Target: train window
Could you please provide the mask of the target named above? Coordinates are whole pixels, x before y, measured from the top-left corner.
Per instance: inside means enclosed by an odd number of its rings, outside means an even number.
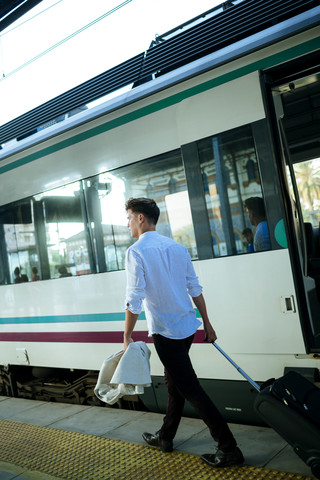
[[[36,247],[34,224],[31,203],[30,199],[17,202],[0,208],[0,240],[1,244],[0,257],[1,261],[0,276],[0,284],[13,283],[20,283],[29,281],[32,277],[32,266],[37,268],[38,262]]]
[[[203,187],[209,220],[214,257],[271,249],[258,165],[254,142],[250,126],[244,126],[197,142],[198,152],[200,163]]]
[[[128,246],[132,243],[127,226],[127,221],[124,207],[125,199],[124,195],[125,189],[124,181],[112,173],[107,172],[88,179],[83,182],[90,230],[96,263],[98,272],[112,271],[122,269],[124,269],[125,255]]]
[[[33,198],[34,206],[35,224],[41,258],[42,278],[57,278],[75,275],[80,275],[87,274],[92,272],[92,262],[90,262],[90,246],[86,229],[87,222],[86,221],[84,204],[81,199],[82,191],[82,186],[81,182],[77,182],[37,195]]]
[[[319,226],[320,222],[320,158],[314,158],[316,159],[309,160],[294,164],[293,167],[296,179],[296,182],[299,193],[300,200],[304,221],[312,224],[313,228]],[[290,183],[290,175],[288,171],[288,178]],[[290,185],[292,190],[291,183]]]
[[[216,257],[270,249],[269,233],[265,217],[259,224],[253,212],[257,202],[260,209],[260,217],[264,217],[264,204],[256,152],[250,125],[192,143],[177,150],[36,195],[32,198],[20,201],[0,208],[0,284],[61,277],[125,269],[125,252],[134,240],[130,236],[127,226],[127,218],[124,206],[126,200],[131,197],[152,197],[159,205],[161,213],[157,228],[160,233],[176,240],[188,249],[192,259]],[[204,194],[203,216],[199,218],[199,210],[193,211],[195,226],[192,219],[186,175],[198,171],[198,180],[189,182],[190,195],[199,208],[199,198]],[[258,238],[263,234],[267,241],[259,246]],[[198,155],[200,162],[195,165],[194,160]],[[197,246],[195,232],[197,226]]]
[[[133,243],[127,225],[127,217],[124,206],[126,200],[132,197],[146,197],[153,198],[159,206],[161,213],[157,227],[159,233],[171,237],[187,247],[193,259],[197,258],[197,252],[184,170],[180,150],[169,153],[120,168],[111,172],[104,173],[85,181],[85,192],[89,218],[94,237],[95,253],[100,271],[107,271],[125,268],[125,255],[127,248]]]
[[[125,198],[136,197],[143,197],[154,198],[160,209],[160,217],[157,225],[157,229],[160,234],[170,237],[184,246],[188,249],[192,259],[197,259],[198,255],[197,250],[188,193],[185,173],[182,161],[181,150],[176,150],[120,169],[115,173],[124,181],[125,189]]]

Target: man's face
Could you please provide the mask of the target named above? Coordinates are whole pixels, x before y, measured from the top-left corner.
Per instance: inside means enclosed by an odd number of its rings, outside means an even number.
[[[129,209],[127,213],[128,225],[129,230],[130,228],[131,237],[134,238],[138,238],[139,236],[139,224],[140,226],[139,217],[139,213],[137,213],[131,212],[133,211]]]
[[[248,209],[248,215],[250,223],[254,226],[258,225],[257,224],[255,213],[252,210]]]

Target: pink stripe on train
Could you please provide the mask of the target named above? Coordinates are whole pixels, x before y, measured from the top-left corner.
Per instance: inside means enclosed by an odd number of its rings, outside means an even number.
[[[44,342],[49,343],[53,342],[60,343],[123,343],[123,332],[121,331],[106,332],[102,331],[93,331],[89,332],[0,332],[0,342]],[[134,341],[143,341],[147,343],[153,343],[152,337],[148,337],[148,331],[135,331],[132,336]],[[204,332],[201,330],[196,332],[194,342],[197,343],[202,343],[204,338]]]

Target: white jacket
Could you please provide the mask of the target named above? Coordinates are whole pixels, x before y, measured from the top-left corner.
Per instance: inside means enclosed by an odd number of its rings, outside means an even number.
[[[114,354],[105,359],[102,365],[94,392],[100,400],[112,405],[117,402],[117,400],[125,395],[144,394],[144,387],[151,386],[150,364],[149,360],[151,353],[144,341],[131,342],[125,352],[121,351]]]

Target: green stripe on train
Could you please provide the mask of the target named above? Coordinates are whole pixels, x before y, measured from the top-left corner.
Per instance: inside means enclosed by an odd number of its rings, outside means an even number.
[[[115,312],[113,313],[85,314],[71,315],[53,315],[45,316],[23,317],[10,317],[0,318],[0,325],[13,324],[21,324],[44,323],[65,323],[94,322],[125,321],[125,312]],[[139,316],[139,320],[145,320],[145,313],[141,312]],[[198,310],[195,309],[197,318],[201,318]]]

